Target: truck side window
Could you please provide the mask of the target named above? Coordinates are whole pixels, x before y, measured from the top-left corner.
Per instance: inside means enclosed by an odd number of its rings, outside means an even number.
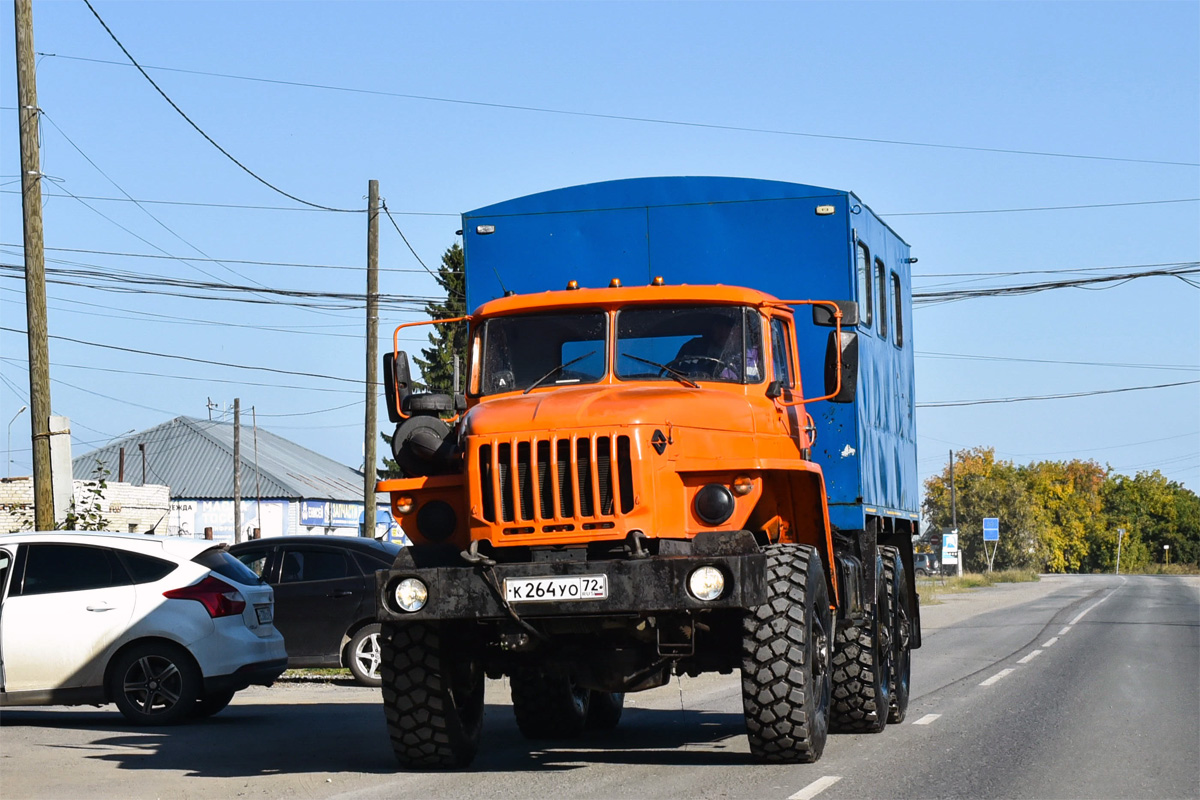
[[[785,322],[779,318],[772,318],[771,323],[771,338],[773,375],[775,380],[781,381],[784,387],[790,388],[794,387],[791,365],[791,342]]]
[[[869,328],[873,322],[873,300],[871,266],[869,251],[865,243],[859,240],[856,244],[856,268],[858,283],[859,304],[860,312],[860,327]]]
[[[878,257],[875,261],[879,302],[879,332],[880,338],[886,340],[888,336],[887,297],[887,272],[883,262]]]
[[[902,347],[904,343],[903,320],[902,291],[900,277],[893,271],[891,278],[893,292],[894,308],[894,342],[897,347]]]

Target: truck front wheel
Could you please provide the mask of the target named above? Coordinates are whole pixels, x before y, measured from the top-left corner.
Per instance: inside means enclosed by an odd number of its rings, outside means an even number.
[[[380,631],[382,692],[387,726],[397,760],[406,768],[458,768],[468,766],[478,751],[484,708],[484,671],[479,660],[461,644],[465,637],[436,624],[424,623],[402,624],[384,623]]]
[[[779,544],[766,547],[768,602],[749,611],[743,620],[742,687],[744,713],[751,754],[757,760],[779,763],[811,763],[820,759],[827,737],[831,690],[830,673],[830,636],[832,616],[820,557],[815,549],[805,545]]]

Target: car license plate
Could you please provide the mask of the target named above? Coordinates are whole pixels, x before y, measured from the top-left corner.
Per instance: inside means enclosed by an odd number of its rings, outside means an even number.
[[[269,606],[256,606],[255,610],[259,624],[268,624],[273,622],[273,607],[268,605]]]
[[[504,584],[506,598],[509,603],[530,602],[578,601],[604,599],[608,597],[607,575],[587,575],[585,576],[560,576],[535,578],[505,579]]]

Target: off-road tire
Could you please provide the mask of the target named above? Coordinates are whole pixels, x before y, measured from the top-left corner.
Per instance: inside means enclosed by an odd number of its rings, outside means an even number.
[[[528,739],[567,739],[579,737],[585,729],[589,714],[591,691],[577,686],[570,676],[564,673],[548,673],[537,667],[524,667],[516,669],[509,677],[513,710],[519,730]]]
[[[591,730],[605,731],[615,729],[618,725],[622,715],[624,702],[624,692],[608,692],[592,690],[590,695],[586,727]]]
[[[884,547],[880,549],[884,560],[884,573],[889,602],[891,622],[891,639],[893,647],[890,700],[888,722],[893,725],[904,721],[908,709],[911,669],[911,622],[908,609],[910,594],[910,589],[898,548]]]
[[[379,638],[380,624],[371,623],[362,627],[351,637],[345,652],[345,663],[358,684],[366,686],[377,687],[381,686],[380,665],[382,657],[379,646]]]
[[[833,648],[832,669],[833,697],[830,722],[833,732],[878,733],[886,727],[890,710],[892,650],[888,594],[883,568],[877,564],[877,594],[875,606],[864,625],[844,627],[838,631]]]
[[[165,725],[180,722],[192,715],[202,690],[202,675],[192,656],[183,648],[165,641],[148,641],[131,647],[119,654],[113,663],[108,680],[110,696],[126,719],[137,725]]]
[[[811,763],[820,759],[827,738],[831,691],[830,670],[830,634],[833,623],[821,558],[815,549],[806,545],[779,544],[766,547],[768,602],[749,611],[743,619],[742,688],[744,714],[751,754],[757,760],[776,763]]]
[[[384,622],[380,631],[382,693],[387,726],[396,758],[403,767],[414,769],[440,769],[461,768],[470,764],[478,750],[484,710],[484,672],[478,659],[463,646],[464,635],[448,626],[429,623],[397,624]]]

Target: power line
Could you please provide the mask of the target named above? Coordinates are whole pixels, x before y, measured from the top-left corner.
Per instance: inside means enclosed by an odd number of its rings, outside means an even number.
[[[78,248],[46,247],[47,251],[76,253],[134,258],[175,260],[182,261],[208,261],[218,263],[229,263],[262,266],[357,271],[364,272],[366,268],[359,266],[320,264],[297,262],[282,262],[240,259],[214,258],[184,258],[167,254],[166,255],[85,249]],[[420,270],[400,268],[381,268],[380,272],[389,272],[411,274],[420,274]],[[20,243],[12,243],[0,242],[0,247],[23,248]]]
[[[931,216],[994,214],[1035,212],[1050,211],[1123,207],[1199,202],[1200,198],[1183,198],[1183,199],[1090,204],[999,209],[988,209],[945,211],[907,212],[880,213],[879,217]]]
[[[254,179],[277,193],[302,204],[322,210],[349,213],[355,213],[356,209],[340,209],[306,201],[279,188],[258,175],[243,164],[220,145],[194,122],[154,81],[124,46],[94,8],[89,0],[83,1],[109,35],[133,65],[175,111],[211,144],[231,161]]]
[[[149,69],[263,83],[441,103],[579,117],[716,130],[902,146],[1005,154],[1192,167],[1200,167],[1200,163],[1049,152],[872,138],[730,125],[568,110],[545,107],[478,101],[319,84],[168,67],[147,66]],[[120,62],[40,52],[41,56],[126,66]],[[145,70],[134,61],[135,66],[146,76]]]
[[[1192,365],[1173,365],[1134,363],[1100,362],[1061,360],[1042,359],[945,353],[922,351],[916,351],[915,356],[925,358],[961,360],[995,361],[1010,362],[1099,367],[1146,369],[1199,372],[1200,366]]]
[[[1185,262],[1178,267],[1112,275],[997,287],[940,291],[913,292],[913,301],[915,305],[938,304],[982,297],[991,297],[1009,295],[1021,295],[1062,288],[1085,288],[1097,284],[1110,284],[1119,285],[1133,280],[1150,277],[1175,277],[1193,287],[1200,288],[1197,284],[1183,276],[1200,273],[1200,262]]]
[[[1084,397],[1182,386],[1200,384],[1200,380],[1193,380],[1174,383],[1082,392],[1048,395],[989,399],[939,402],[916,403],[916,408],[940,408],[1033,401]]]
[[[884,218],[904,216],[936,216],[992,214],[1123,207],[1200,202],[1200,198],[1185,198],[1181,199],[1053,206],[1042,206],[1021,208],[902,212],[880,213],[879,216]],[[85,195],[78,195],[80,199],[113,202],[125,202],[206,208],[314,213],[323,210],[318,208],[304,208],[226,203],[215,203],[192,201],[155,200]],[[460,214],[452,212],[410,211],[393,211],[396,216],[419,216],[460,218]],[[70,197],[70,195],[43,192],[43,197]],[[19,194],[20,190],[0,190],[0,194]],[[366,213],[364,208],[354,213]]]
[[[336,381],[360,385],[364,384],[363,380],[261,366],[246,365],[202,359],[193,357],[142,350],[88,341],[60,335],[50,335],[49,338],[70,342],[87,346],[141,355],[180,360],[195,363],[238,369],[267,372]],[[1,326],[0,330],[27,336],[27,331]]]

